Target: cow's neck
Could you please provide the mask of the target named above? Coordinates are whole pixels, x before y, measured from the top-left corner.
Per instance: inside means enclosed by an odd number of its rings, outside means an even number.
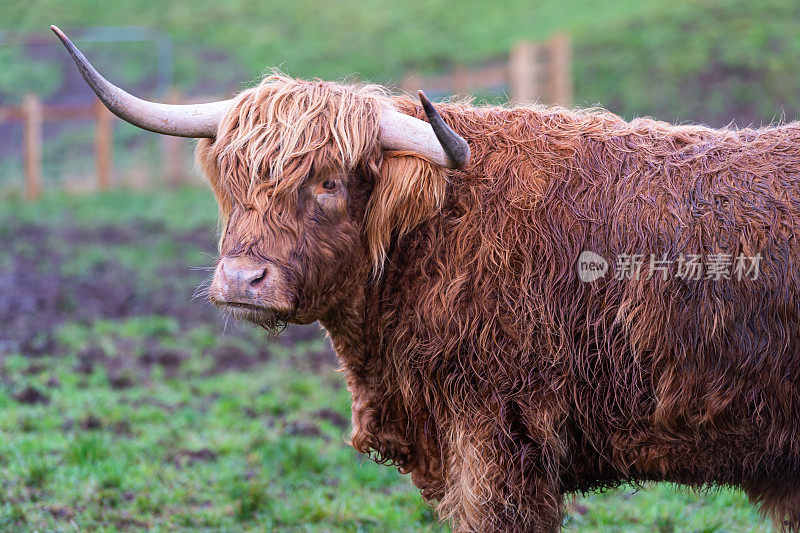
[[[378,319],[374,314],[373,303],[376,299],[374,289],[361,286],[348,291],[348,298],[332,308],[320,322],[328,332],[335,351],[340,360],[347,370],[354,370],[358,373],[369,359],[369,351],[368,347],[372,344],[374,327],[370,327],[369,318]]]

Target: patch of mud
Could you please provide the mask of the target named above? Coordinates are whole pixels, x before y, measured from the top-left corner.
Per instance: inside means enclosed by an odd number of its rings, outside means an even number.
[[[76,515],[76,511],[68,506],[62,505],[53,505],[46,508],[47,512],[56,520],[72,520]]]
[[[299,420],[287,424],[283,429],[284,434],[293,436],[316,437],[322,437],[323,433],[317,425],[311,421],[305,420]]]
[[[177,467],[188,466],[201,462],[209,462],[217,460],[219,454],[209,449],[203,448],[198,450],[182,449],[175,453],[169,460]]]
[[[147,274],[108,256],[77,273],[66,273],[62,265],[79,263],[87,245],[96,248],[131,245],[146,250],[152,241],[163,238],[169,230],[161,221],[140,220],[120,226],[84,228],[67,221],[59,225],[23,224],[0,218],[0,332],[0,363],[4,355],[17,353],[33,358],[45,355],[58,356],[68,353],[68,347],[60,342],[57,332],[64,323],[94,324],[99,319],[124,320],[139,316],[152,315],[171,317],[180,325],[176,337],[186,337],[192,330],[207,331],[219,338],[219,344],[205,353],[213,359],[211,373],[245,370],[270,359],[270,348],[265,335],[258,337],[248,327],[226,322],[219,312],[204,301],[191,299],[195,289],[210,272],[185,263],[185,258],[195,254],[210,266],[216,246],[213,227],[171,233],[170,240],[178,250],[173,257],[165,259]],[[91,343],[79,353],[74,371],[89,375],[99,367],[106,370],[112,387],[125,388],[147,381],[152,370],[160,366],[167,378],[179,377],[190,354],[179,349],[165,348],[159,338],[122,339],[113,336],[100,346]],[[338,365],[328,343],[324,341],[325,350],[298,350],[295,362],[299,370],[328,371]],[[324,334],[318,325],[290,326],[273,341],[284,347],[292,347],[299,343],[322,339]],[[45,368],[32,361],[25,373],[38,374]]]
[[[33,405],[37,404],[46,405],[50,404],[50,397],[36,388],[28,386],[13,396],[17,402],[24,404]]]
[[[115,435],[125,437],[129,437],[133,436],[133,432],[128,421],[122,420],[118,421],[111,425],[111,429]]]
[[[82,419],[79,424],[81,429],[85,431],[90,430],[97,430],[102,428],[103,424],[101,420],[95,415],[89,414]]]
[[[262,362],[268,361],[271,357],[268,346],[256,347],[249,347],[245,348],[237,344],[223,342],[222,344],[210,352],[214,362],[213,367],[206,373],[209,375],[221,373],[229,371],[239,371],[248,369]]]
[[[350,420],[342,415],[338,412],[328,408],[324,408],[313,413],[314,416],[319,419],[328,421],[333,425],[339,428],[345,428],[349,426]]]
[[[34,362],[28,366],[23,370],[23,374],[28,375],[37,375],[42,373],[46,368],[45,364]]]

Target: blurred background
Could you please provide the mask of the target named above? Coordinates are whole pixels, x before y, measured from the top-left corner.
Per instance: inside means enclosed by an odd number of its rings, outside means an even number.
[[[277,338],[226,320],[193,294],[215,259],[216,203],[192,164],[193,142],[146,133],[114,118],[97,103],[48,26],[57,23],[109,79],[139,96],[170,102],[191,102],[225,98],[255,83],[273,66],[295,77],[376,81],[397,91],[423,89],[436,98],[468,93],[484,104],[538,102],[606,108],[626,118],[648,115],[668,121],[745,126],[795,120],[800,106],[800,15],[794,0],[620,0],[612,3],[583,0],[408,2],[200,0],[188,1],[4,0],[0,12],[0,524],[7,530],[187,528],[318,530],[444,530],[411,485],[392,468],[375,465],[344,444],[349,430],[349,397],[327,341],[317,325],[289,329]],[[725,490],[695,493],[653,484],[641,492],[630,487],[569,502],[566,530],[750,531],[767,529],[741,493]]]

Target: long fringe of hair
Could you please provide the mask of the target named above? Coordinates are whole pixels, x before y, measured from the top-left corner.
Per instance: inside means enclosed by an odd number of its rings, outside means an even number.
[[[338,168],[351,172],[359,168],[374,181],[374,192],[369,204],[364,228],[374,272],[380,275],[392,235],[403,236],[440,207],[444,197],[445,181],[443,171],[435,165],[408,152],[385,153],[380,150],[379,123],[383,106],[393,104],[384,88],[373,85],[343,85],[321,81],[304,81],[273,73],[256,86],[239,94],[220,126],[215,140],[204,139],[199,142],[196,157],[199,165],[210,181],[220,208],[220,223],[223,227],[234,203],[264,211],[272,195],[291,194],[308,179],[313,169]]]

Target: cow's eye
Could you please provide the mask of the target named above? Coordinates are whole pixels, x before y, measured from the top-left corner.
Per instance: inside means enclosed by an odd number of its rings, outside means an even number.
[[[327,191],[332,191],[336,189],[337,188],[337,184],[335,180],[331,179],[326,179],[324,183],[322,184],[323,188]]]

